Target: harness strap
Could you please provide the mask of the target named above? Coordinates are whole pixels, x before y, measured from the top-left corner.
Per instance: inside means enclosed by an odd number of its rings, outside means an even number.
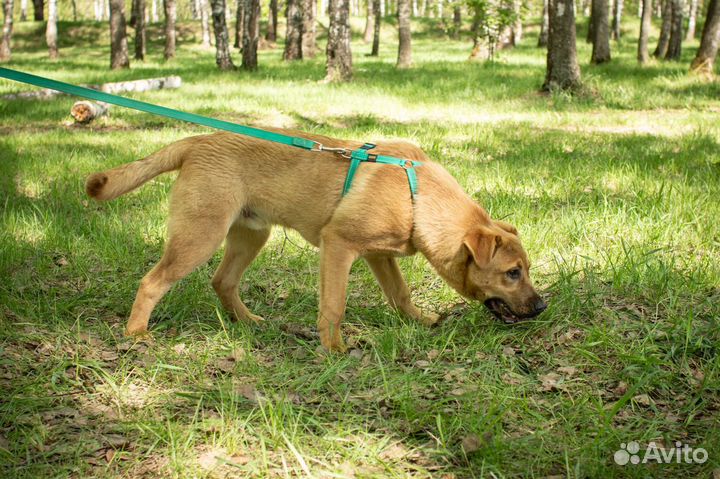
[[[317,142],[304,138],[290,136],[177,110],[96,90],[38,76],[6,68],[0,66],[0,78],[3,78],[94,100],[137,110],[152,114],[192,123],[304,149],[312,151],[327,151],[339,153],[343,156],[350,159],[350,164],[343,188],[343,197],[349,192],[356,172],[361,162],[372,162],[399,166],[405,169],[412,198],[417,195],[418,187],[417,176],[414,168],[421,165],[421,162],[402,159],[389,156],[371,154],[367,152],[377,146],[369,142],[347,155],[347,150],[340,148],[327,148]]]

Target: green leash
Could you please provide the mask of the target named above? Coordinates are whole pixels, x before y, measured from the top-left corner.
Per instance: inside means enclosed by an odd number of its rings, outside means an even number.
[[[413,167],[420,166],[422,162],[407,160],[388,156],[368,154],[368,150],[374,148],[374,144],[366,143],[359,149],[351,151],[343,148],[328,148],[317,142],[303,138],[290,136],[241,125],[234,123],[176,110],[145,102],[103,92],[50,79],[18,71],[0,67],[0,78],[3,78],[94,100],[137,110],[153,114],[248,136],[264,140],[300,148],[311,151],[326,151],[338,153],[351,160],[350,167],[343,187],[343,196],[349,192],[355,174],[361,162],[373,162],[399,166],[405,168],[412,197],[414,199],[418,190],[416,173]]]

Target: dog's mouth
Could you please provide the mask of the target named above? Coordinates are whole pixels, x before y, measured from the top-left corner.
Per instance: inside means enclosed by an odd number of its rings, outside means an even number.
[[[522,321],[525,317],[515,314],[503,300],[498,298],[492,298],[485,301],[484,304],[493,314],[498,319],[507,324],[513,324]]]

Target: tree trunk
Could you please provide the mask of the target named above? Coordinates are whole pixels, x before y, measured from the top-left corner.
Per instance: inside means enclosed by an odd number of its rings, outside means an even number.
[[[399,37],[399,42],[397,64],[396,63],[397,68],[409,68],[412,63],[412,56],[410,12],[410,0],[398,0],[398,15]]]
[[[202,33],[202,47],[211,47],[211,40],[209,24],[209,16],[207,0],[200,0],[200,13]]]
[[[27,14],[28,0],[21,0],[21,8],[20,21],[23,22],[27,20]]]
[[[546,91],[561,90],[574,90],[580,87],[580,70],[577,60],[574,4],[573,0],[549,0],[549,29],[546,77],[542,88]]]
[[[469,60],[474,61],[483,61],[491,58],[492,54],[488,44],[481,34],[481,26],[484,14],[481,6],[476,4],[474,7],[474,11],[473,22],[471,28],[473,43],[473,47],[470,55]]]
[[[538,39],[538,47],[546,47],[548,42],[548,26],[549,22],[548,13],[548,0],[544,0],[543,3],[542,19],[541,28]]]
[[[43,21],[45,20],[44,15],[44,0],[33,0],[34,14],[34,20],[37,21]]]
[[[144,60],[146,52],[146,20],[145,16],[146,4],[146,0],[133,0],[136,10],[135,37],[135,60]]]
[[[453,7],[453,27],[452,38],[456,40],[460,38],[460,34],[462,26],[462,13],[460,4]]]
[[[46,38],[49,54],[49,58],[52,60],[57,59],[59,55],[58,50],[58,40],[57,21],[58,17],[57,4],[58,0],[48,0],[48,19],[46,27]]]
[[[382,19],[381,10],[381,0],[372,0],[373,8],[373,13],[375,17],[374,22],[373,41],[370,56],[379,56],[379,46],[381,26]]]
[[[136,27],[137,15],[137,1],[133,0],[131,2],[131,12],[128,24],[130,27],[134,28]]]
[[[672,7],[672,16],[669,42],[667,51],[665,57],[666,60],[680,60],[681,54],[683,35],[682,29],[683,23],[683,0],[670,0]]]
[[[103,4],[102,0],[94,0],[93,7],[94,5],[94,15],[95,21],[99,21],[98,22],[103,20]]]
[[[372,0],[366,0],[366,21],[364,30],[363,35],[363,42],[367,44],[372,41],[373,33],[373,23],[374,17],[372,9]]]
[[[164,54],[165,60],[175,58],[176,44],[176,0],[164,0],[165,22],[165,34],[166,38]]]
[[[607,0],[593,0],[592,3],[593,41],[592,39],[593,47],[591,59],[591,63],[598,64],[607,62],[611,59],[609,42],[610,38],[608,11],[608,5]]]
[[[190,0],[191,6],[191,16],[193,20],[199,20],[200,18],[201,1],[199,0]]]
[[[225,0],[210,0],[212,9],[212,13],[213,27],[215,36],[216,52],[216,65],[222,70],[231,70],[235,68],[230,55],[229,42],[229,36],[226,22],[225,7]]]
[[[316,0],[302,0],[302,11],[303,15],[301,48],[302,52],[302,58],[314,58],[317,53],[316,26],[317,4]]]
[[[246,9],[248,8],[247,4],[247,0],[237,0],[235,32],[233,47],[235,48],[242,49],[244,34],[245,21],[245,17]]]
[[[93,102],[84,100],[74,103],[70,112],[76,123],[85,124],[89,123],[98,118],[107,115],[110,107],[109,104],[101,102]]]
[[[613,0],[613,8],[612,31],[612,36],[613,40],[618,41],[620,40],[621,30],[621,21],[624,4],[624,0]]]
[[[327,70],[326,81],[348,81],[352,76],[352,56],[350,44],[350,36],[349,13],[350,4],[349,0],[329,0],[329,11],[330,21],[328,35],[328,40],[326,52],[327,56]]]
[[[285,47],[283,55],[283,59],[286,61],[302,60],[302,39],[303,17],[301,5],[301,0],[287,0],[286,7],[286,38]]]
[[[652,4],[652,0],[641,0],[642,6],[642,13],[640,33],[638,44],[638,49],[637,58],[639,63],[643,64],[647,62],[649,58],[648,49],[648,42],[649,32],[651,28]]]
[[[685,39],[689,41],[695,38],[696,32],[697,17],[697,13],[699,6],[699,0],[691,0],[690,5],[689,13],[688,28]]]
[[[273,42],[273,43],[277,41],[277,31],[278,9],[278,0],[270,0],[269,5],[268,16],[267,31],[265,37],[268,42]]]
[[[591,11],[589,16],[588,17],[588,26],[586,39],[586,43],[592,43],[595,35],[594,32],[594,22],[592,16],[592,0],[591,1]]]
[[[720,2],[717,0],[710,0],[708,7],[706,19],[703,29],[701,43],[696,55],[691,65],[691,71],[710,75],[713,71],[713,65],[718,52],[718,48],[720,44]]]
[[[519,45],[522,39],[522,0],[513,0],[513,11],[515,18],[511,30],[511,36],[510,43],[513,47]]]
[[[152,22],[156,24],[159,20],[157,2],[160,0],[152,0],[151,9],[151,14]]]
[[[663,0],[662,17],[662,24],[657,46],[653,54],[657,58],[663,58],[666,54],[668,50],[671,29],[672,17],[672,0]]]
[[[127,39],[125,15],[125,7],[124,0],[110,0],[110,26],[111,48],[111,69],[129,68],[128,44]]]
[[[257,70],[258,66],[257,53],[259,38],[260,19],[261,11],[260,0],[240,0],[246,3],[244,19],[242,46],[242,69],[250,71]]]
[[[4,0],[3,9],[4,15],[4,19],[2,35],[2,39],[0,42],[0,61],[8,61],[11,57],[11,47],[13,24],[13,10],[14,4],[13,0]]]

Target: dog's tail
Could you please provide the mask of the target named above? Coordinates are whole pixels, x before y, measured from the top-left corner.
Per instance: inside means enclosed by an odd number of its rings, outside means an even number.
[[[86,192],[89,196],[97,200],[110,200],[118,197],[138,187],[161,173],[179,169],[183,163],[185,154],[189,147],[186,140],[180,140],[143,159],[139,160],[102,172],[93,173],[87,178],[85,186]]]

